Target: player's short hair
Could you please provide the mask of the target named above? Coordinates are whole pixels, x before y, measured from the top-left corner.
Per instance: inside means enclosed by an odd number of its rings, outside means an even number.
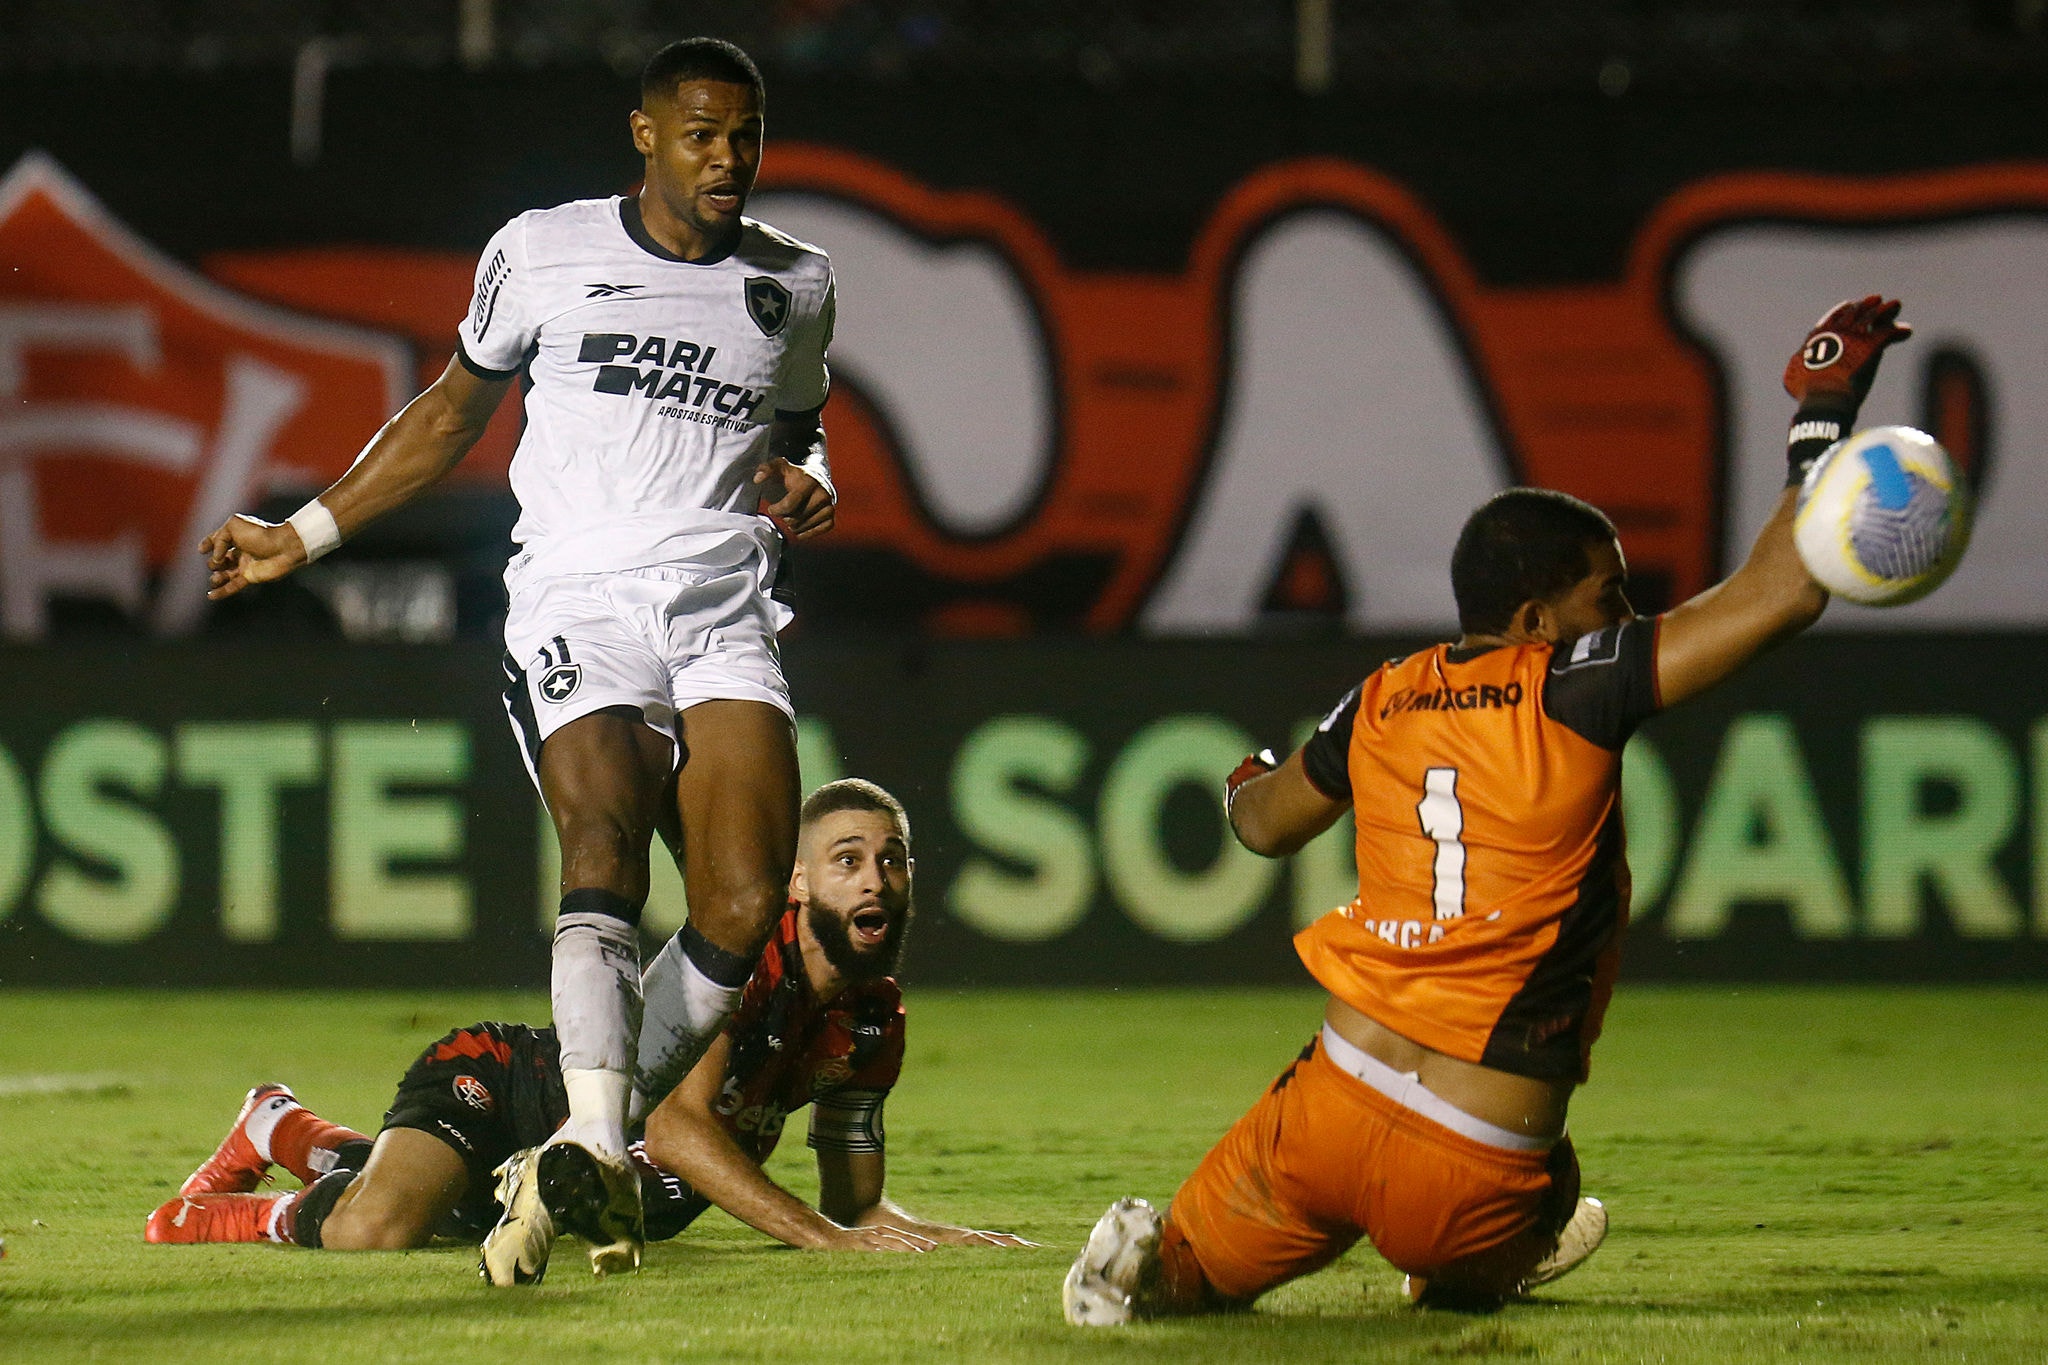
[[[707,80],[750,86],[758,105],[765,110],[765,84],[759,69],[746,52],[731,42],[711,37],[697,37],[670,42],[652,55],[641,73],[641,106],[669,95],[683,82]]]
[[[803,803],[800,817],[801,825],[806,828],[825,816],[844,811],[872,811],[890,817],[907,848],[911,840],[907,813],[899,800],[877,784],[861,778],[844,778],[819,786]]]
[[[1496,634],[1508,630],[1516,610],[1526,601],[1548,601],[1585,578],[1591,569],[1588,547],[1614,539],[1616,532],[1610,518],[1590,504],[1562,492],[1535,488],[1511,488],[1490,498],[1469,517],[1460,534],[1451,561],[1451,579],[1461,630],[1468,634]]]

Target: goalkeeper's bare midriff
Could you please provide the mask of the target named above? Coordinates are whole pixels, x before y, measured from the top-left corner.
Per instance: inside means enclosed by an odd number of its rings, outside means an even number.
[[[1408,1039],[1332,995],[1326,1010],[1326,1021],[1337,1034],[1396,1071],[1416,1073],[1422,1085],[1454,1107],[1498,1127],[1537,1138],[1553,1139],[1562,1134],[1573,1083],[1526,1077],[1455,1058]]]

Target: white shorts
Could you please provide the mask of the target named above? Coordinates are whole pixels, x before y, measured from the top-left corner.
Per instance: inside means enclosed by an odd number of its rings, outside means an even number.
[[[506,708],[531,776],[537,783],[540,748],[549,735],[571,721],[604,708],[626,706],[638,710],[647,725],[678,743],[677,714],[705,700],[758,700],[794,717],[775,634],[790,619],[787,609],[768,597],[756,562],[735,567],[707,569],[676,565],[529,580],[513,591],[505,631]]]

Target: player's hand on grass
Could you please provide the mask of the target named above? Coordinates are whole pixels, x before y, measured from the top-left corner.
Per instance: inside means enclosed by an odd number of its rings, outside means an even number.
[[[1859,407],[1873,383],[1885,348],[1912,335],[1910,327],[1896,320],[1903,304],[1874,294],[1859,300],[1845,300],[1834,307],[1811,329],[1798,352],[1789,360],[1782,379],[1787,392],[1801,404]]]
[[[921,1253],[930,1250],[936,1245],[931,1239],[913,1231],[883,1224],[839,1229],[814,1248],[818,1250],[908,1253]]]
[[[210,573],[209,600],[218,600],[234,595],[246,587],[282,578],[307,562],[306,550],[296,530],[288,524],[267,522],[238,513],[201,541],[197,549],[206,557]]]
[[[773,457],[756,472],[753,479],[761,498],[759,510],[781,524],[792,538],[802,540],[830,531],[835,523],[835,508],[830,495],[822,484],[802,468],[781,457]]]
[[[1035,1248],[1038,1244],[1011,1233],[963,1228],[959,1228],[943,1239],[949,1245],[968,1247],[1008,1247]]]

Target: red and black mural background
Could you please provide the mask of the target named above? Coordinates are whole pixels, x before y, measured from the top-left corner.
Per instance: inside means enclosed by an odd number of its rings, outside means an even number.
[[[807,629],[908,627],[942,635],[1434,628],[1449,618],[1444,549],[1471,503],[1512,481],[1566,488],[1615,515],[1646,607],[1698,591],[1741,555],[1782,401],[1761,368],[1851,282],[1906,295],[1923,337],[1888,373],[1868,416],[1927,425],[1987,481],[1978,552],[1945,599],[1948,620],[1995,629],[2040,625],[2025,561],[2047,528],[2024,495],[2048,479],[2032,406],[2048,280],[2048,142],[2011,95],[1932,92],[1815,127],[1794,98],[1521,101],[1349,106],[1266,93],[1217,104],[1192,91],[1103,95],[1053,88],[905,92],[778,85],[757,212],[833,250],[844,304],[828,428],[844,499],[840,530],[801,564]],[[620,81],[558,73],[454,81],[337,72],[317,161],[289,159],[280,89],[258,78],[143,82],[97,95],[99,122],[53,117],[79,89],[47,76],[10,95],[0,155],[43,149],[14,170],[0,298],[15,317],[135,294],[143,310],[191,308],[149,293],[219,290],[294,327],[306,352],[350,346],[415,389],[445,365],[481,239],[527,206],[631,188]],[[295,369],[304,397],[237,478],[207,478],[208,458],[138,471],[44,432],[33,456],[37,519],[5,557],[136,539],[141,580],[111,586],[17,567],[10,634],[33,637],[47,617],[27,595],[103,592],[162,631],[197,628],[204,614],[156,604],[184,535],[227,485],[286,500],[345,468],[377,421],[341,379]],[[54,346],[16,328],[15,417],[61,409],[133,420],[223,388],[234,361],[218,339],[172,344],[205,378],[151,368],[149,351]],[[500,498],[519,415],[511,402],[446,493],[468,508]],[[172,258],[148,286],[88,261],[147,245]],[[1944,624],[1942,596],[1918,615],[1860,616],[1864,628]],[[362,551],[417,557],[436,548],[416,520],[396,548],[373,540]],[[149,151],[94,134],[146,117]]]

